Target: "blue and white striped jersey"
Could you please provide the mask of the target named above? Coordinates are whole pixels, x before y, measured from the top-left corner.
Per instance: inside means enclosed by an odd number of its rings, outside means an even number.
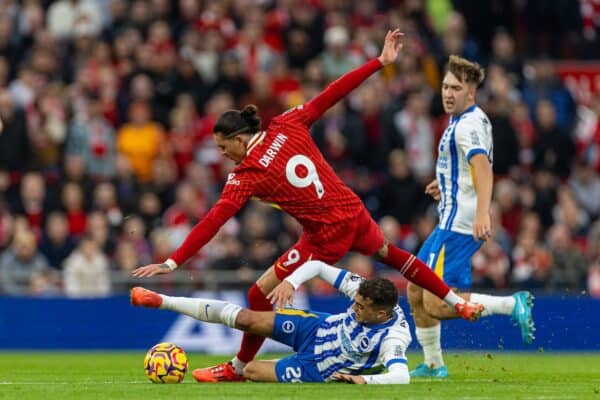
[[[314,353],[317,358],[317,368],[325,380],[330,380],[330,376],[335,372],[358,374],[367,369],[381,366],[388,367],[396,363],[407,364],[405,352],[411,341],[411,336],[408,324],[401,308],[397,305],[394,310],[394,317],[385,323],[374,325],[366,325],[356,322],[355,313],[351,307],[344,313],[332,315],[326,318],[317,331],[314,346]],[[342,269],[335,282],[334,286],[347,296],[353,299],[363,278]]]
[[[452,117],[440,141],[438,148],[438,158],[436,166],[436,177],[441,193],[441,198],[438,205],[439,217],[439,228],[446,230],[466,234],[472,234],[473,228],[473,222],[476,211],[477,200],[472,173],[469,161],[474,154],[485,154],[492,164],[493,160],[493,149],[492,126],[486,114],[474,104],[458,116]]]

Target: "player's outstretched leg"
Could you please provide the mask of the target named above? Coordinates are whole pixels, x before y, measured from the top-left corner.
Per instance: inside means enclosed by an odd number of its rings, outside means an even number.
[[[529,291],[521,291],[513,294],[513,298],[516,300],[511,315],[513,322],[520,327],[523,342],[527,344],[531,344],[535,338],[534,335],[535,328],[532,313],[533,301],[534,297]]]
[[[233,382],[242,382],[246,379],[241,375],[237,374],[231,362],[227,362],[212,367],[196,369],[191,373],[197,382],[204,383]]]
[[[155,308],[166,309],[178,312],[199,320],[214,323],[221,323],[230,327],[235,327],[236,318],[242,307],[224,301],[209,299],[178,297],[173,297],[160,294],[141,287],[134,287],[130,292],[130,300],[132,305],[150,308]],[[237,374],[231,362],[212,367],[193,370],[193,376],[199,382],[220,382],[224,381],[235,382],[240,382],[245,380],[241,374]]]
[[[130,290],[130,301],[132,305],[150,308],[160,308],[163,301],[161,296],[157,293],[149,290],[142,287],[135,287]]]

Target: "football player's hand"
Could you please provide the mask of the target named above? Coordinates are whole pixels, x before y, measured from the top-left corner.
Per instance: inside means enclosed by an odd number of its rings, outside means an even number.
[[[332,378],[336,380],[354,384],[366,384],[366,380],[361,376],[359,375],[355,375],[345,374],[337,372],[333,372]]]
[[[278,308],[282,308],[293,305],[294,294],[295,290],[293,286],[289,281],[283,280],[267,295],[267,299]]]
[[[400,40],[404,34],[398,29],[392,31],[388,31],[385,37],[384,44],[380,57],[378,57],[383,66],[390,64],[394,62],[398,56],[403,46],[403,44]]]
[[[140,278],[145,277],[151,277],[160,274],[164,274],[172,272],[167,264],[163,263],[161,264],[150,264],[136,269],[131,272],[132,276]]]
[[[491,224],[491,219],[489,213],[484,213],[481,215],[477,214],[474,219],[473,228],[473,235],[476,241],[477,240],[487,241],[492,235]]]
[[[425,189],[425,193],[431,196],[435,201],[439,201],[441,197],[441,194],[439,186],[437,180],[434,180],[428,184]]]

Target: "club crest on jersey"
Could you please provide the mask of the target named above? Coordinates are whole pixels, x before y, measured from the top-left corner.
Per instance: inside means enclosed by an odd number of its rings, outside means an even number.
[[[236,179],[235,178],[235,173],[229,173],[228,176],[227,180],[225,184],[228,185],[228,184],[235,185],[240,185],[240,181]]]
[[[370,343],[370,341],[368,337],[366,336],[361,336],[359,340],[359,349],[361,352],[365,352],[369,349]]]
[[[282,326],[282,330],[286,333],[288,334],[294,331],[295,330],[295,326],[293,322],[289,320],[287,320],[283,322]]]

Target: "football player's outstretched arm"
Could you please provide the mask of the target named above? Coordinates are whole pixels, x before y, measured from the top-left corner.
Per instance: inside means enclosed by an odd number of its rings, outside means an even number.
[[[279,307],[284,307],[288,305],[293,305],[293,298],[295,290],[303,283],[317,276],[326,281],[348,297],[353,299],[363,278],[347,271],[316,260],[312,260],[305,263],[297,269],[272,290],[267,296],[271,303]]]
[[[132,275],[136,277],[150,277],[155,275],[169,273],[185,262],[202,248],[217,232],[224,223],[230,218],[237,213],[241,206],[237,203],[223,199],[220,199],[213,207],[205,217],[195,225],[179,248],[163,263],[157,264],[151,264],[140,267],[132,271]]]
[[[310,125],[316,120],[326,111],[383,66],[387,65],[395,61],[399,54],[403,46],[399,39],[404,35],[397,29],[392,31],[388,31],[385,37],[383,49],[380,56],[345,74],[333,82],[324,90],[305,105],[311,115],[306,125]]]

